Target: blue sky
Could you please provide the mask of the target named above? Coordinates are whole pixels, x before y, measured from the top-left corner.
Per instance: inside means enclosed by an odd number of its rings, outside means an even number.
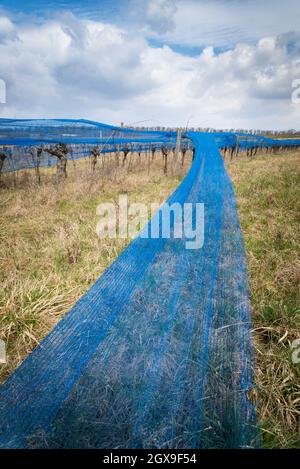
[[[106,20],[115,20],[115,17],[122,13],[123,10],[128,8],[129,0],[119,0],[115,1],[109,0],[103,0],[99,1],[93,0],[76,1],[46,0],[1,0],[1,6],[5,9],[12,11],[16,14],[22,13],[30,15],[47,17],[56,11],[71,11],[75,14],[84,18]]]
[[[7,104],[0,107],[0,115],[14,117],[87,117],[110,123],[131,122],[149,119],[149,125],[184,125],[189,118],[191,124],[227,128],[291,128],[299,126],[299,106],[291,102],[293,80],[300,77],[300,9],[298,0],[250,0],[135,0],[37,1],[5,0],[0,2],[0,78],[5,80],[7,88]]]

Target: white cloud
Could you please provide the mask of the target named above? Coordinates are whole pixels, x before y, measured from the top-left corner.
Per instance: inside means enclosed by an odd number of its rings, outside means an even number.
[[[12,38],[14,35],[14,26],[10,19],[4,16],[0,16],[0,42],[8,38]]]
[[[176,0],[176,11],[173,17],[174,27],[171,31],[167,31],[160,38],[170,44],[179,44],[199,47],[203,46],[226,47],[232,47],[238,42],[254,42],[265,36],[276,36],[292,30],[299,31],[300,17],[299,0],[258,0]]]
[[[216,55],[212,47],[207,47],[198,57],[191,57],[176,53],[168,47],[151,47],[142,34],[127,32],[113,25],[87,20],[80,20],[67,13],[59,19],[41,21],[37,24],[14,24],[7,18],[0,20],[4,26],[0,43],[1,65],[0,77],[7,82],[7,105],[1,105],[0,112],[3,117],[84,117],[112,123],[131,122],[147,119],[156,119],[162,125],[184,125],[192,114],[191,125],[201,125],[227,128],[240,127],[288,128],[297,126],[300,115],[300,107],[291,103],[292,82],[298,75],[300,35],[295,33],[266,37],[253,44],[237,44],[232,50]]]
[[[175,28],[174,18],[177,8],[174,0],[150,0],[146,8],[146,20],[151,29],[156,32],[161,33],[165,33],[171,31]]]

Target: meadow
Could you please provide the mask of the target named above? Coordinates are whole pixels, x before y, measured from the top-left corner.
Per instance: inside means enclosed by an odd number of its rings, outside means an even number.
[[[127,194],[128,203],[140,202],[148,204],[155,202],[162,204],[175,189],[190,166],[191,154],[187,155],[180,172],[174,176],[171,171],[164,175],[164,160],[158,151],[150,167],[146,158],[133,155],[129,158],[126,166],[116,166],[114,159],[104,169],[98,165],[92,173],[90,160],[86,159],[69,162],[67,179],[57,188],[56,168],[41,168],[41,184],[38,184],[34,171],[30,170],[2,175],[0,191],[0,281],[2,286],[0,294],[0,338],[7,343],[8,362],[0,367],[0,382],[6,379],[31,351],[46,335],[71,307],[87,290],[128,244],[131,239],[100,239],[95,232],[99,218],[96,213],[96,208],[100,203],[111,202],[117,205],[119,194]]]
[[[300,151],[255,157],[255,159],[240,158],[226,164],[233,182],[237,198],[239,216],[246,246],[253,313],[254,341],[256,356],[255,389],[253,397],[256,403],[263,435],[264,447],[300,448],[300,364],[293,364],[291,358],[292,342],[300,336],[300,201]]]

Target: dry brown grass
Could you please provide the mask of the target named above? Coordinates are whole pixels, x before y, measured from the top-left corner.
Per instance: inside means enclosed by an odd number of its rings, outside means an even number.
[[[0,191],[0,281],[2,286],[0,294],[0,338],[7,342],[8,362],[0,367],[0,377],[2,381],[7,378],[26,356],[45,336],[76,301],[94,282],[128,244],[129,239],[99,239],[96,234],[96,225],[97,221],[96,208],[100,202],[118,202],[118,194],[127,194],[129,202],[162,203],[173,191],[188,168],[190,163],[188,157],[181,176],[164,175],[161,155],[157,154],[149,169],[146,156],[128,158],[129,169],[115,166],[114,158],[103,167],[99,164],[95,174],[91,174],[90,163],[87,159],[68,164],[69,177],[58,191],[56,184],[55,168],[42,170],[42,186],[37,185],[34,172],[26,171],[17,174],[3,175]]]

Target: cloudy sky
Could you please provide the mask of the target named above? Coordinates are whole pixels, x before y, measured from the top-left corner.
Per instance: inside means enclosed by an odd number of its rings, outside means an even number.
[[[300,104],[293,103],[291,99],[293,80],[300,78],[300,0],[191,0],[88,0],[84,1],[18,0],[0,0],[0,78],[5,81],[7,90],[7,104],[0,104],[0,117],[82,117],[115,124],[145,121],[145,125],[185,125],[221,128],[252,128],[279,129],[300,128]]]

